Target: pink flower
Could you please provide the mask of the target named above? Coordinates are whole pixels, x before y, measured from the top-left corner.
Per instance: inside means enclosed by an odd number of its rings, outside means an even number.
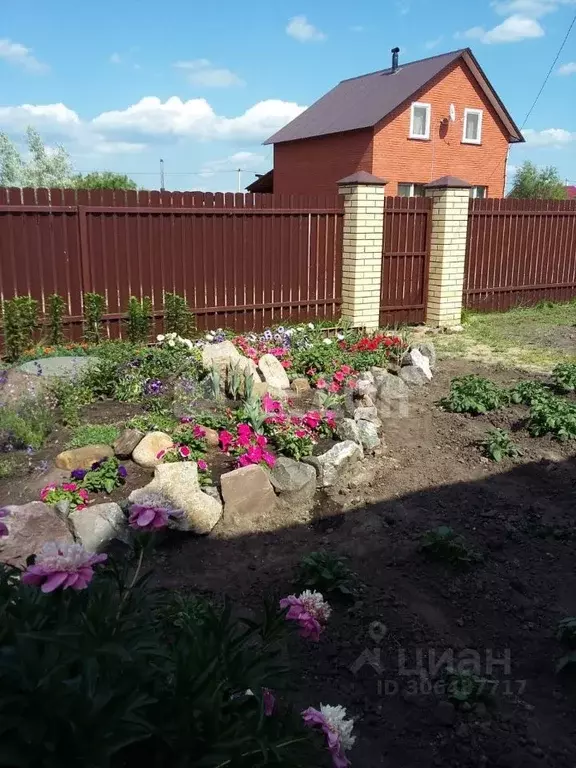
[[[272,469],[275,465],[276,461],[276,457],[274,456],[270,453],[266,451],[262,451],[262,460]]]
[[[256,438],[256,443],[259,447],[264,448],[267,444],[267,440],[265,436],[261,435],[257,435]]]
[[[224,452],[228,451],[233,441],[233,437],[231,433],[223,429],[219,434],[219,439],[221,447]]]
[[[190,417],[181,417],[180,419],[180,423],[183,424],[187,424],[192,422],[192,418]]]
[[[299,425],[303,422],[302,421],[301,417],[297,416],[291,416],[290,418],[290,422],[294,425]]]
[[[76,491],[77,489],[77,484],[75,483],[62,483],[61,487],[63,491],[72,492]]]
[[[5,523],[0,521],[0,537],[7,536],[9,535],[9,530]],[[11,513],[5,508],[0,508],[0,518],[8,516]]]
[[[41,587],[42,592],[49,593],[59,588],[65,589],[69,587],[75,590],[85,589],[94,575],[93,566],[106,561],[107,555],[88,552],[79,543],[53,542],[47,542],[37,556],[34,564],[28,567],[22,577],[22,583]]]
[[[350,388],[354,388],[356,383],[356,380],[351,378],[347,380],[346,385]]]
[[[185,445],[180,445],[178,449],[179,452],[182,458],[187,459],[190,455],[191,452],[189,447]]]
[[[270,689],[266,688],[262,688],[262,692],[264,707],[264,715],[270,717],[273,713],[275,705],[275,697]]]
[[[305,430],[301,429],[297,429],[299,430],[295,430],[295,436],[300,439],[307,438],[308,434]]]
[[[258,355],[257,351],[254,347],[250,347],[245,350],[245,352],[246,356],[252,359],[256,359]]]
[[[167,509],[159,507],[148,507],[143,505],[133,504],[130,509],[129,520],[129,525],[136,530],[149,531],[159,530],[167,525],[169,517],[169,513]]]
[[[345,374],[341,371],[334,372],[333,379],[339,383],[343,382],[345,378]]]
[[[161,449],[156,455],[157,460],[158,459],[163,459],[167,452],[165,449]]]
[[[318,641],[319,637],[324,625],[331,614],[331,608],[320,593],[306,590],[298,596],[291,595],[280,600],[280,609],[288,608],[286,615],[286,620],[292,620],[297,622],[300,626],[300,637],[309,638],[314,641]]]
[[[268,392],[262,398],[262,404],[263,408],[266,413],[282,413],[282,406],[280,402],[273,399]]]
[[[317,380],[316,384],[316,388],[319,389],[326,389],[327,387],[327,383],[325,379],[321,378]]]
[[[350,366],[346,365],[342,365],[340,369],[340,370],[343,374],[348,375],[352,373],[352,369]]]
[[[50,491],[54,490],[57,486],[56,483],[50,483],[43,488],[41,489],[40,496],[41,500],[44,501],[50,492]]]
[[[253,431],[250,425],[245,423],[240,423],[237,427],[237,432],[239,436],[247,437],[249,438],[253,435]]]
[[[194,438],[199,439],[203,439],[206,435],[206,431],[201,426],[197,425],[196,425],[193,430],[193,434]]]
[[[206,461],[202,459],[199,459],[197,463],[198,470],[204,472],[208,471],[208,465]]]
[[[346,718],[346,708],[339,706],[320,705],[320,710],[310,707],[302,712],[302,716],[306,725],[310,727],[319,727],[325,733],[327,748],[331,755],[334,768],[347,768],[350,764],[345,755],[346,750],[350,749],[355,744],[355,738],[352,734],[354,721]]]
[[[317,429],[321,422],[322,418],[319,412],[315,411],[311,411],[306,414],[303,418],[303,423],[308,427],[313,430]]]
[[[239,455],[237,462],[238,467],[243,467],[251,465],[252,463],[250,459],[247,455],[248,454],[244,454],[240,456]]]
[[[329,385],[328,390],[329,392],[334,394],[339,392],[340,391],[340,387],[338,383],[334,381]]]
[[[292,362],[288,359],[285,359],[281,361],[281,364],[284,369],[288,369],[292,366]]]

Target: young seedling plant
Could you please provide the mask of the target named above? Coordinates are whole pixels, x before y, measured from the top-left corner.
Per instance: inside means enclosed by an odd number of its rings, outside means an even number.
[[[539,437],[549,433],[560,442],[576,439],[576,405],[558,397],[550,397],[548,400],[534,404],[531,408],[528,429],[532,437]]]
[[[552,378],[558,389],[564,392],[574,392],[576,389],[576,364],[572,363],[560,363],[552,370]]]
[[[419,549],[425,555],[433,560],[447,563],[453,567],[467,568],[482,560],[482,555],[469,546],[462,536],[456,534],[450,526],[441,526],[427,532],[423,535]]]
[[[303,590],[317,591],[326,594],[338,593],[344,596],[351,596],[355,594],[354,582],[355,576],[346,564],[345,559],[327,551],[313,552],[303,557],[298,567],[297,576],[297,586]]]
[[[440,400],[441,407],[450,412],[467,413],[474,415],[481,414],[495,410],[508,403],[509,397],[508,393],[489,380],[473,374],[454,378],[451,382],[449,395]]]
[[[484,441],[481,444],[484,455],[496,462],[500,462],[504,458],[516,458],[522,455],[520,448],[512,442],[510,436],[505,430],[496,428],[489,430]]]

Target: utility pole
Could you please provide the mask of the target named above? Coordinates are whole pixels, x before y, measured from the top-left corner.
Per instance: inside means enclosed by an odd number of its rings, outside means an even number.
[[[240,193],[242,191],[241,180],[242,169],[238,167],[237,172],[238,176],[237,177],[237,191]]]
[[[165,183],[164,164],[164,160],[160,158],[160,189],[161,191],[165,191]]]

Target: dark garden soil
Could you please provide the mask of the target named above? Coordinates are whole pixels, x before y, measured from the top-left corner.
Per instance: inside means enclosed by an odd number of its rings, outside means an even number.
[[[386,421],[384,454],[365,462],[353,477],[321,498],[311,524],[295,525],[288,509],[283,530],[227,539],[225,518],[209,538],[173,538],[156,554],[156,578],[162,587],[229,595],[244,605],[256,609],[264,595],[292,593],[294,567],[305,553],[323,548],[346,556],[364,587],[355,601],[334,604],[334,614],[317,646],[294,637],[295,682],[300,705],[344,704],[357,720],[357,744],[350,755],[354,766],[407,768],[428,766],[534,768],[538,765],[576,767],[576,687],[553,671],[561,650],[553,635],[557,620],[576,613],[575,539],[576,471],[573,445],[529,437],[522,427],[528,411],[520,407],[477,418],[445,413],[432,404],[446,393],[452,376],[475,371],[508,386],[528,375],[446,361],[431,386],[413,396],[409,418]],[[465,648],[476,651],[481,661],[480,675],[497,679],[494,701],[489,707],[452,707],[434,682],[434,663],[444,651],[452,650],[456,659]],[[484,555],[484,562],[465,572],[425,560],[417,547],[422,532],[447,523]],[[492,425],[511,429],[524,454],[522,459],[495,464],[482,457],[476,443]],[[372,662],[379,656],[383,672],[357,661],[366,649]],[[509,668],[489,663],[502,660],[509,653]]]

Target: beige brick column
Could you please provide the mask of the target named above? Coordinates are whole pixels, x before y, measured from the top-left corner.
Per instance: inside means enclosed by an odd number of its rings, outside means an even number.
[[[384,209],[384,188],[387,181],[362,171],[338,181],[339,192],[345,196],[342,278],[342,317],[348,319],[354,327],[377,329],[379,325]]]
[[[426,185],[426,195],[433,199],[430,264],[426,321],[430,326],[445,327],[459,325],[461,321],[467,238],[468,218],[471,185],[460,179],[453,177],[445,177]]]

